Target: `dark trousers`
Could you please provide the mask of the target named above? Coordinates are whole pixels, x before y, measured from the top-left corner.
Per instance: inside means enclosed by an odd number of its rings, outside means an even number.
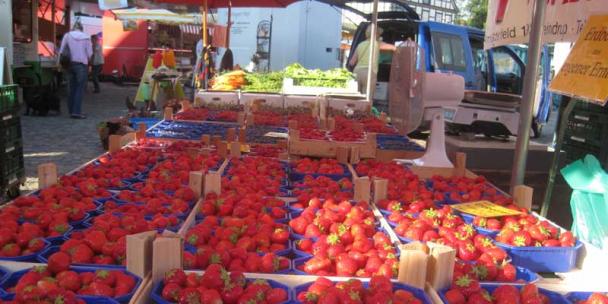
[[[88,66],[84,64],[72,62],[69,69],[69,87],[68,108],[70,115],[81,115],[81,110],[82,102],[88,76]]]
[[[104,65],[93,65],[92,68],[92,79],[94,86],[95,93],[100,91],[99,82],[99,76],[101,73],[103,66]]]

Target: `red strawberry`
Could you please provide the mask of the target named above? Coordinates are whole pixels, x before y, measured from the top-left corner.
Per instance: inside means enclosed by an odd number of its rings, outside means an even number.
[[[94,281],[102,283],[111,287],[115,285],[116,281],[116,277],[114,272],[107,270],[98,270],[96,271],[95,272],[95,277]]]
[[[71,260],[69,255],[63,252],[59,251],[51,255],[48,259],[48,269],[51,273],[56,274],[68,270],[70,265],[70,260]]]
[[[465,297],[459,289],[450,289],[445,293],[445,297],[447,301],[447,304],[464,304],[466,303],[466,299]]]
[[[101,296],[108,297],[114,297],[114,291],[111,287],[106,284],[99,282],[95,281],[88,286],[89,295]]]
[[[0,256],[7,257],[16,257],[20,255],[21,253],[21,251],[18,245],[14,243],[10,243],[5,245],[4,245],[0,251]]]
[[[71,256],[72,262],[72,263],[81,264],[86,264],[91,263],[92,259],[94,255],[93,251],[87,245],[83,244],[79,244],[68,251]]]
[[[81,288],[81,284],[79,275],[76,272],[72,271],[65,271],[58,273],[56,276],[59,287],[76,292],[77,291]]]

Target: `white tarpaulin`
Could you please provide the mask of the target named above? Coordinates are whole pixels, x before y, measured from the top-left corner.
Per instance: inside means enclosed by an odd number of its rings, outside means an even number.
[[[118,20],[127,21],[145,20],[173,24],[201,24],[202,20],[201,14],[179,14],[163,9],[124,9],[120,10],[112,10]]]
[[[535,0],[489,0],[484,45],[486,49],[502,45],[528,43],[533,10]],[[575,42],[589,15],[608,14],[608,0],[547,0],[547,5],[543,33],[543,43],[550,43],[564,41]]]
[[[115,9],[124,8],[128,7],[128,1],[126,0],[99,0],[98,3],[101,10],[108,10]]]

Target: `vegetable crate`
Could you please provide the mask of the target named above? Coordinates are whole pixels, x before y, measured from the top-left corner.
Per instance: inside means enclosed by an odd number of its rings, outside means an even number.
[[[312,95],[335,94],[359,94],[358,90],[358,86],[356,81],[351,79],[344,81],[344,87],[337,88],[335,87],[311,86],[307,86],[299,85],[299,82],[302,82],[302,79],[285,78],[283,81],[283,90],[282,88],[284,94],[303,95]]]
[[[326,119],[330,117],[339,116],[355,117],[356,118],[365,117],[371,115],[371,103],[360,96],[327,96],[321,100],[320,111],[320,117]]]
[[[231,92],[209,91],[199,91],[196,95],[194,101],[194,106],[202,106],[208,104],[223,104],[238,105],[240,104],[239,95],[237,92]]]

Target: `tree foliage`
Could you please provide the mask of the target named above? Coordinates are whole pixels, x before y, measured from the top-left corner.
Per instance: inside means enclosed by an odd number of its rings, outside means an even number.
[[[487,17],[488,5],[488,0],[469,0],[465,8],[468,12],[467,25],[478,28],[484,29]]]

